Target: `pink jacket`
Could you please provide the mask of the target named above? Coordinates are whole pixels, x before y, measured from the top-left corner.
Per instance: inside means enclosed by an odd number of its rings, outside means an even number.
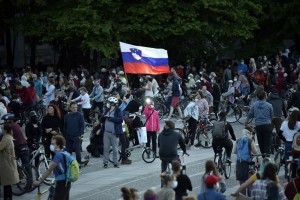
[[[154,132],[158,132],[160,129],[160,123],[158,113],[155,109],[149,107],[149,105],[146,105],[144,111],[144,113],[147,121],[148,118],[148,120],[146,124],[146,130],[149,131]],[[153,113],[151,116],[152,111]],[[149,117],[150,115],[150,119]]]

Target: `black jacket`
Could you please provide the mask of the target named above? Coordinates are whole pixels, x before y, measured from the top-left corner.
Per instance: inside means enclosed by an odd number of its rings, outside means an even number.
[[[300,109],[300,91],[297,91],[293,93],[290,100],[289,100],[287,109],[288,109],[294,106],[294,107],[298,107],[296,108]]]
[[[287,116],[286,111],[284,105],[283,99],[279,97],[278,93],[271,93],[269,96],[268,101],[272,106],[273,107],[274,117],[281,117],[283,112],[285,117]]]
[[[173,129],[165,129],[159,134],[158,138],[159,154],[161,160],[167,160],[171,161],[177,158],[177,148],[178,144],[179,144],[184,153],[185,151],[186,153],[186,146],[184,140],[180,134]]]

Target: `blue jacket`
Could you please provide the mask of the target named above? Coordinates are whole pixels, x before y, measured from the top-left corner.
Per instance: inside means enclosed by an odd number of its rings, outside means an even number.
[[[271,122],[274,116],[273,109],[272,105],[264,100],[257,100],[251,107],[248,116],[248,118],[255,118],[255,125],[266,125],[271,124]]]
[[[84,120],[83,115],[79,112],[75,113],[69,113],[65,116],[64,121],[64,135],[71,137],[78,137],[84,134]]]
[[[197,199],[200,200],[226,200],[225,196],[222,194],[218,192],[214,189],[207,188],[206,192],[201,193],[199,194]],[[207,197],[205,198],[204,199],[204,194]]]
[[[107,119],[105,119],[113,122],[114,122],[115,134],[118,135],[124,134],[123,131],[122,127],[123,119],[123,114],[120,108],[116,108],[114,115],[115,116]],[[106,115],[108,113],[107,111]]]

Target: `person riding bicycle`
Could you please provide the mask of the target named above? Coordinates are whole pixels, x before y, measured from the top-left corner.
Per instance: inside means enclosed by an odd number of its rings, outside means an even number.
[[[189,155],[186,151],[186,146],[184,140],[180,134],[174,130],[175,126],[175,125],[173,121],[165,121],[165,125],[163,131],[159,134],[158,138],[159,156],[161,160],[161,172],[165,172],[167,168],[168,163],[170,163],[174,160],[178,159],[178,154],[177,149],[178,143],[183,152],[183,154]]]
[[[226,121],[226,113],[225,111],[221,111],[218,115],[219,116],[219,120],[214,123],[212,131],[213,141],[212,140],[212,145],[215,155],[217,152],[219,147],[225,148],[225,150],[227,158],[227,162],[231,162],[231,155],[233,147],[233,143],[231,140],[232,138],[232,140],[236,141],[236,137],[234,133],[234,131],[231,125],[231,124]],[[228,132],[230,133],[231,138],[230,140]]]
[[[284,141],[285,145],[285,150],[284,161],[288,160],[290,155],[291,157],[292,155],[292,147],[294,135],[297,133],[300,128],[300,123],[298,120],[298,118],[300,111],[294,110],[289,115],[288,120],[284,121],[281,125],[279,133],[279,137]],[[295,169],[292,171],[295,172],[296,170],[296,166]],[[288,179],[287,174],[284,175],[286,175],[286,179]],[[284,166],[287,167],[287,165]],[[292,174],[295,175],[295,173]]]
[[[63,152],[66,144],[66,142],[63,136],[59,135],[54,135],[51,142],[50,148],[55,154],[54,158],[50,164],[49,168],[39,179],[39,180],[33,182],[33,185],[36,186],[40,185],[54,170],[55,178],[55,188],[53,200],[69,200],[69,195],[71,187],[71,183],[67,180],[67,175],[63,172],[67,172],[68,168],[66,165],[66,160],[65,156]]]
[[[10,113],[6,113],[8,114],[3,115],[1,119],[2,121],[3,119],[4,123],[10,124],[13,132],[14,144],[16,157],[19,157],[21,160],[23,165],[24,164],[29,164],[30,161],[30,157],[28,145],[25,137],[20,126],[15,121],[14,115]]]
[[[34,95],[33,97],[31,89],[24,86],[23,87],[20,81],[17,81],[15,84],[16,89],[15,93],[19,95],[23,104],[23,106],[24,110],[30,112],[33,108],[35,100]]]

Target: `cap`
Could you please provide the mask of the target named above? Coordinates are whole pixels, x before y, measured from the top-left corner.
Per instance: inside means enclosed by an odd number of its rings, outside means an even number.
[[[208,186],[212,186],[221,180],[221,177],[219,177],[212,175],[208,175],[205,180],[205,184]]]
[[[229,80],[228,83],[233,83],[233,80]]]

